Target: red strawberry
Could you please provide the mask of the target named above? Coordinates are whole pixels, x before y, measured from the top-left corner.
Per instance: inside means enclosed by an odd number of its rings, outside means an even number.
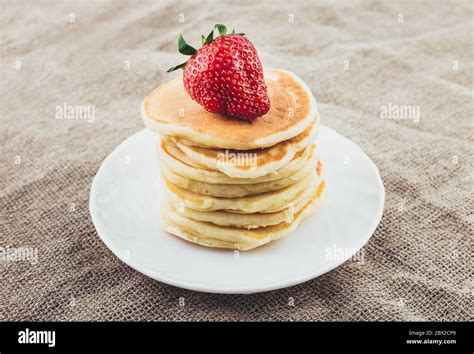
[[[227,30],[224,25],[216,25],[207,37],[202,37],[203,45],[198,51],[187,44],[181,35],[179,39],[179,51],[183,54],[192,55],[188,62],[169,69],[168,72],[184,67],[183,78],[185,89],[192,98],[207,110],[213,113],[219,113],[232,117],[241,118],[247,120],[252,120],[267,113],[270,107],[270,101],[268,96],[263,74],[262,66],[255,49],[250,41],[242,34],[226,34]],[[213,34],[216,27],[219,31],[219,36],[213,40]]]

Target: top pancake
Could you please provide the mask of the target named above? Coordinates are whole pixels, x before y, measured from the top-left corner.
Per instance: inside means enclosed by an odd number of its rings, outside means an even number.
[[[164,135],[187,139],[199,145],[216,148],[245,150],[268,147],[289,139],[303,132],[314,121],[316,114],[316,102],[309,88],[299,77],[288,71],[273,69],[265,69],[264,74],[271,105],[269,112],[263,116],[257,118],[251,122],[228,118],[222,115],[210,113],[190,98],[184,88],[181,76],[159,86],[146,97],[142,105],[142,117],[147,127]]]

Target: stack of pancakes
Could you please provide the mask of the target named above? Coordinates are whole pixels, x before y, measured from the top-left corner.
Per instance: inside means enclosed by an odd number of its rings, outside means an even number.
[[[190,98],[185,91],[181,78],[170,81],[158,87],[147,96],[142,107],[142,115],[147,127],[161,134],[157,142],[157,158],[167,192],[167,198],[161,209],[161,225],[165,231],[192,242],[211,247],[247,250],[257,247],[286,235],[296,228],[301,221],[315,210],[321,199],[325,185],[315,140],[320,124],[313,95],[304,82],[295,75],[286,71],[269,69],[264,71],[271,107],[267,114],[250,122],[228,118],[208,112]]]

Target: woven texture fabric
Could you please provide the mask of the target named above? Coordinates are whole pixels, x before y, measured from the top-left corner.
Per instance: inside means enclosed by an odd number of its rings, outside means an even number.
[[[0,251],[30,247],[37,250],[37,260],[0,259],[0,320],[228,320],[361,321],[382,320],[472,320],[473,266],[473,129],[473,29],[474,3],[470,1],[371,1],[199,2],[9,1],[0,0],[1,31],[1,112]],[[176,51],[177,35],[184,33],[189,43],[199,43],[201,33],[207,33],[214,23],[224,23],[246,33],[257,49],[264,66],[291,70],[306,81],[316,96],[323,122],[357,143],[377,163],[387,192],[383,219],[364,249],[364,261],[349,261],[323,276],[291,288],[251,295],[215,295],[184,290],[154,281],[124,265],[101,243],[89,216],[88,201],[91,182],[102,160],[125,138],[144,127],[140,117],[140,103],[148,92],[171,76],[164,71],[184,59]],[[65,119],[57,110],[66,105],[90,106],[94,109],[93,119]],[[414,108],[399,115],[396,110],[407,106]]]

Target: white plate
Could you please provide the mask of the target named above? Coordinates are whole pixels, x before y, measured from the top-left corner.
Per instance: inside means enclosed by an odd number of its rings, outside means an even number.
[[[185,241],[162,231],[159,225],[159,210],[164,192],[155,155],[156,135],[148,130],[141,131],[129,137],[104,160],[92,183],[90,197],[90,211],[93,222],[101,239],[116,256],[131,267],[152,278],[171,285],[199,291],[218,293],[251,293],[278,289],[298,284],[316,277],[333,269],[354,255],[369,240],[382,216],[384,203],[384,188],[377,168],[367,155],[355,144],[328,127],[321,127],[317,142],[327,181],[327,188],[325,198],[318,212],[307,219],[293,232],[282,239],[253,250],[245,252],[208,248]]]

